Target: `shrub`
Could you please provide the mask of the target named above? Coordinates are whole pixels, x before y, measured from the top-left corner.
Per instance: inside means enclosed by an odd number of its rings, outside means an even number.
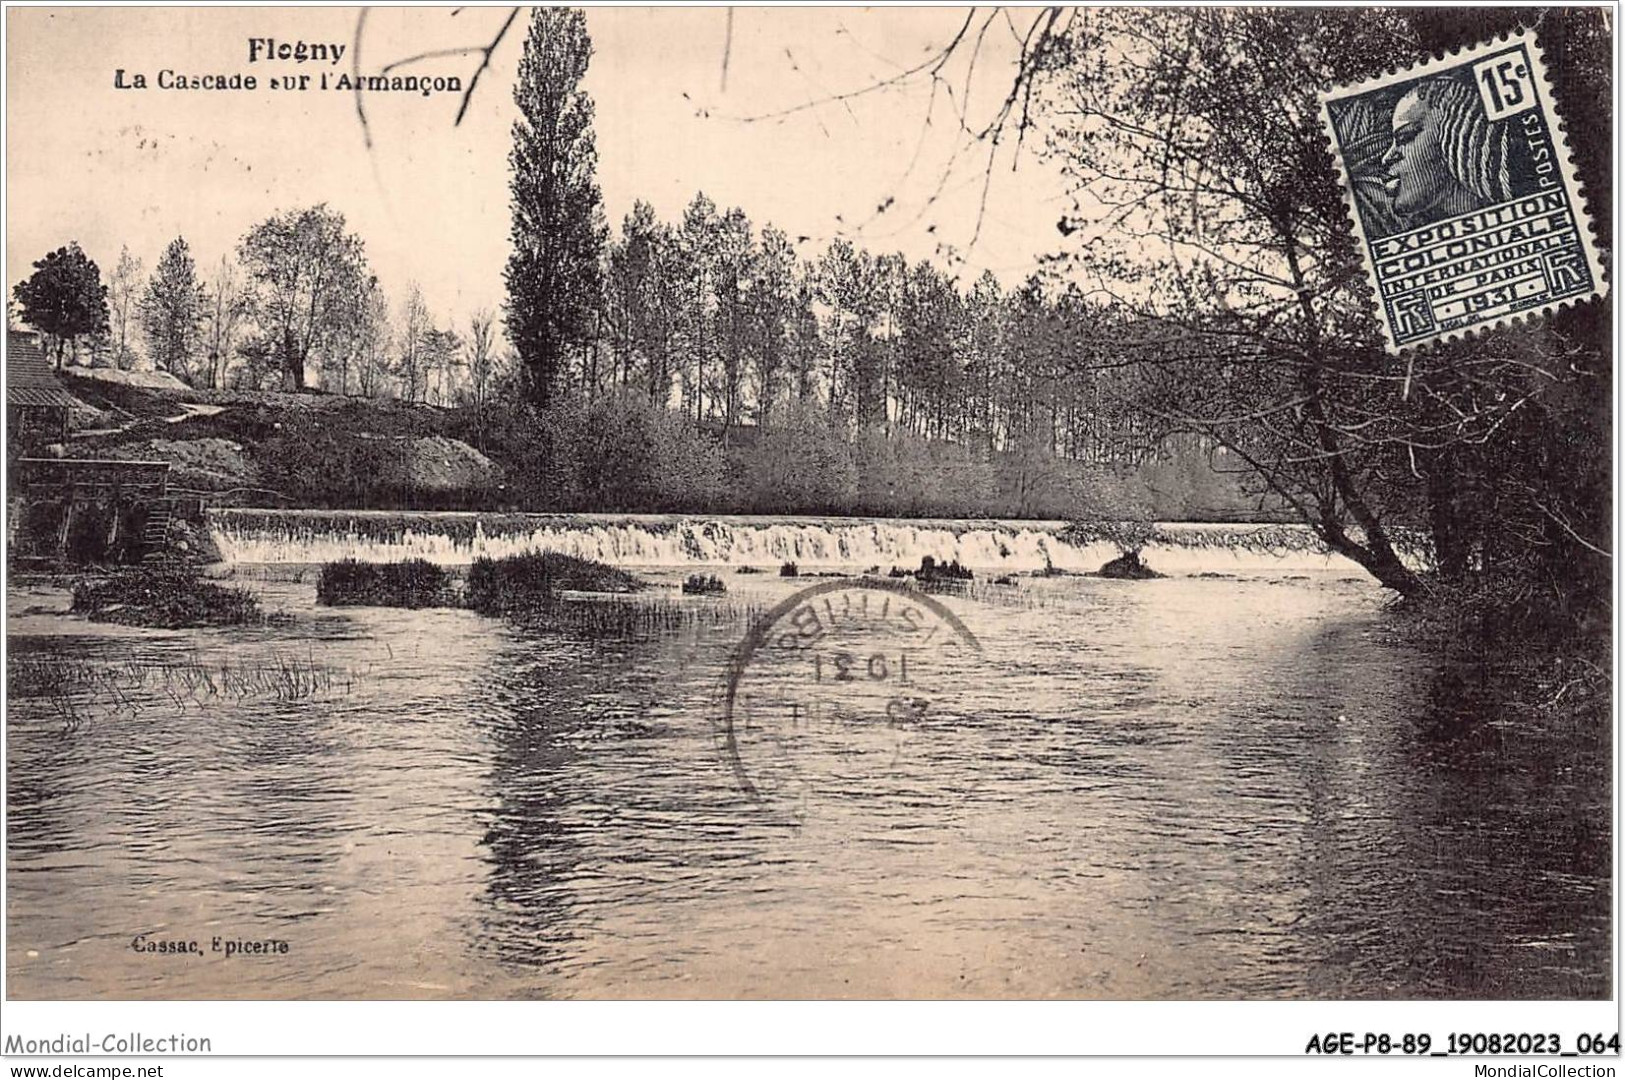
[[[1137,550],[1125,553],[1103,565],[1099,573],[1101,577],[1129,580],[1146,580],[1160,578],[1165,576],[1144,565]]]
[[[81,581],[74,586],[72,610],[97,621],[158,628],[182,628],[236,625],[258,621],[261,617],[255,596],[242,588],[226,587],[200,579],[195,568],[179,566],[133,568],[108,579]]]
[[[682,586],[682,593],[692,595],[718,595],[723,594],[727,591],[725,585],[721,579],[714,575],[705,575],[695,574],[689,576]]]
[[[470,567],[465,595],[467,605],[475,611],[492,614],[541,609],[553,603],[562,590],[617,593],[634,592],[643,584],[625,571],[600,563],[558,553],[530,553],[498,559],[478,558]]]
[[[775,415],[772,425],[759,429],[751,447],[736,447],[730,455],[731,487],[751,513],[813,513],[850,511],[856,503],[857,475],[853,449],[840,425],[820,406],[794,402]]]
[[[445,570],[422,559],[385,563],[368,563],[348,559],[324,565],[317,587],[318,604],[335,606],[358,605],[418,608],[450,605],[452,599],[451,578]]]
[[[289,409],[275,427],[275,433],[255,447],[254,454],[264,485],[289,497],[299,506],[380,506],[391,502],[380,481],[390,466],[389,444],[366,433],[338,426],[333,417],[304,415]]]
[[[779,576],[784,577],[799,577],[799,567],[794,561],[787,561],[781,565],[779,572]]]

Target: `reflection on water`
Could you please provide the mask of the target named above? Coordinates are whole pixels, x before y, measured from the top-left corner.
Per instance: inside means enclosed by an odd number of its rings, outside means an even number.
[[[297,615],[293,626],[196,633],[101,634],[84,622],[50,619],[53,636],[13,635],[13,664],[45,650],[90,665],[307,665],[336,674],[305,693],[188,696],[161,678],[114,695],[98,683],[67,699],[12,694],[9,731],[10,979],[16,997],[1106,997],[1111,998],[1608,997],[1609,785],[1606,733],[1511,728],[1460,677],[1391,638],[1379,591],[1362,579],[1320,573],[1132,582],[1024,578],[1011,590],[942,598],[982,646],[944,659],[922,710],[876,736],[821,682],[806,692],[828,708],[815,736],[741,743],[744,768],[784,749],[796,773],[796,806],[745,794],[717,729],[729,657],[745,633],[742,603],[776,604],[799,582],[730,575],[731,604],[669,596],[704,613],[685,628],[616,644],[570,640],[457,611],[317,610],[307,583],[261,583],[268,605]],[[209,950],[213,938],[287,941],[286,955],[223,958]],[[135,953],[135,935],[201,942],[202,957]]]

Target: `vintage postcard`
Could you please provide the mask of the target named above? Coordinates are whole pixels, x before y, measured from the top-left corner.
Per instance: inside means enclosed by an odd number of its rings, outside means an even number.
[[[1097,8],[13,7],[6,9],[5,1048],[12,1055],[535,1052],[527,1025],[403,1021],[393,1002],[1131,1001],[1146,1023],[1076,1020],[1006,1048],[997,1025],[943,1022],[862,1047],[1102,1053],[1614,1054],[1612,309],[1608,306],[1614,23],[1605,9],[1116,7]],[[724,1054],[805,1046],[796,1028],[615,1022],[601,1049],[699,1051],[707,1029],[741,1032]],[[289,1001],[381,1003],[327,1029],[234,1019]],[[133,1000],[174,1021],[104,1029],[79,1010]],[[1304,1001],[1348,1003],[1333,1023],[1268,1008]],[[1235,1000],[1263,1010],[1218,1023],[1200,1004]],[[547,1048],[597,1048],[573,1022]]]

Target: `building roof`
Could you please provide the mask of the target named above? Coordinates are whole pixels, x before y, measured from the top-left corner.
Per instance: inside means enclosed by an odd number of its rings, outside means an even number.
[[[39,407],[72,407],[79,403],[60,384],[37,341],[32,336],[7,332],[6,339],[5,360],[7,405]]]

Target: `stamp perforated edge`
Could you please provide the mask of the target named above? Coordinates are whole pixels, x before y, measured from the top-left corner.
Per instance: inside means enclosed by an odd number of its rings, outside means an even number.
[[[1322,88],[1318,95],[1321,123],[1336,165],[1345,215],[1352,226],[1364,272],[1369,304],[1382,331],[1386,351],[1398,356],[1409,350],[1424,350],[1463,340],[1491,330],[1527,322],[1604,295],[1611,280],[1598,255],[1586,191],[1577,176],[1567,141],[1567,128],[1547,73],[1535,29],[1527,28],[1434,56],[1427,60],[1358,82]],[[1515,43],[1526,46],[1536,80],[1564,182],[1571,193],[1583,254],[1592,273],[1594,286],[1590,293],[1547,304],[1487,323],[1439,334],[1423,340],[1399,345],[1395,339],[1382,303],[1370,245],[1352,192],[1354,183],[1329,111],[1331,101],[1360,95],[1382,87],[1409,81],[1430,73],[1458,68],[1482,54],[1497,51]]]

